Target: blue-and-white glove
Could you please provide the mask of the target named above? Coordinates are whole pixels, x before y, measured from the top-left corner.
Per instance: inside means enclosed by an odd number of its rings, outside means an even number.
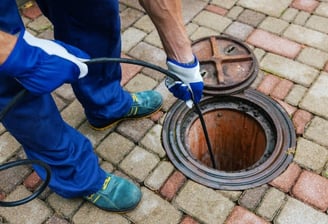
[[[22,31],[19,35],[15,47],[5,62],[0,67],[0,74],[5,74],[15,78],[19,82],[30,92],[39,95],[52,92],[52,91],[60,86],[64,83],[70,83],[74,82],[78,79],[84,77],[88,72],[88,66],[83,62],[90,58],[89,55],[79,49],[64,43],[57,41],[48,40],[37,38],[26,31]]]
[[[166,77],[165,84],[171,93],[176,97],[186,102],[187,106],[190,108],[192,107],[193,103],[192,99],[194,99],[197,104],[201,99],[204,86],[202,77],[200,71],[199,62],[195,56],[194,63],[188,64],[180,63],[176,61],[171,59],[167,59],[167,64],[169,72],[170,71],[178,77],[182,81],[174,81],[171,77]]]

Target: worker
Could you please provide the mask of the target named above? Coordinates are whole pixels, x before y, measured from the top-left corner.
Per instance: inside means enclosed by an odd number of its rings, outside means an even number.
[[[5,107],[16,94],[25,88],[29,92],[5,117],[2,122],[4,126],[22,146],[28,158],[45,162],[51,167],[52,174],[49,186],[55,193],[66,198],[82,197],[101,209],[114,212],[124,212],[135,208],[141,200],[141,191],[137,185],[126,179],[105,171],[99,165],[97,156],[94,152],[91,141],[63,120],[51,95],[52,91],[65,83],[70,83],[77,98],[83,107],[87,119],[91,127],[97,130],[103,130],[122,120],[149,116],[160,109],[163,102],[162,95],[153,90],[131,93],[124,90],[121,85],[121,68],[119,63],[94,64],[87,66],[85,62],[91,58],[107,57],[119,58],[121,54],[121,43],[119,5],[119,0],[36,0],[44,15],[52,22],[54,30],[54,40],[41,39],[28,32],[23,23],[15,0],[2,0],[0,8],[0,109]],[[199,71],[199,62],[192,52],[191,45],[184,27],[180,1],[164,0],[141,0],[139,1],[154,23],[160,36],[167,58],[168,69],[179,77],[179,82],[166,77],[165,84],[174,96],[190,104],[190,100],[200,101],[203,89],[203,81]],[[41,167],[33,167],[41,178],[45,179],[46,173]]]

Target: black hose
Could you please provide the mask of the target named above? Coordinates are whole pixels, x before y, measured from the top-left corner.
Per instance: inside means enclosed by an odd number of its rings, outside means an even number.
[[[11,207],[20,205],[28,202],[32,200],[42,193],[47,186],[50,180],[51,176],[51,171],[49,166],[41,161],[37,160],[30,160],[20,160],[0,165],[0,171],[21,165],[33,164],[37,164],[45,169],[47,174],[44,183],[31,195],[21,200],[9,202],[0,201],[0,206],[7,207]],[[180,81],[180,79],[173,73],[161,67],[144,61],[132,59],[124,58],[108,58],[100,58],[90,59],[89,61],[85,61],[86,64],[106,63],[110,62],[114,62],[132,64],[138,65],[150,68],[164,74],[169,77],[176,81]],[[194,98],[191,92],[192,99],[194,103],[195,109],[199,116],[204,133],[213,168],[217,168],[208,134],[204,119],[200,109]],[[23,89],[10,101],[0,113],[0,122],[6,114],[27,94],[27,90]]]
[[[38,189],[34,191],[34,193],[27,197],[20,200],[14,201],[10,201],[6,202],[4,201],[0,201],[0,207],[12,207],[24,204],[32,200],[41,194],[46,188],[50,180],[51,175],[51,171],[49,166],[43,162],[38,160],[34,160],[26,159],[24,160],[19,160],[3,164],[0,167],[0,171],[1,171],[18,166],[23,165],[38,165],[45,169],[46,173],[46,179]]]

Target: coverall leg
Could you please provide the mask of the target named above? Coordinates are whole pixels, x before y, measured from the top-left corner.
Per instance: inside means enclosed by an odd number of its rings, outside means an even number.
[[[5,127],[18,141],[23,147],[28,158],[41,160],[49,164],[52,172],[52,176],[49,186],[56,193],[66,198],[85,196],[96,192],[102,187],[106,174],[99,166],[97,157],[89,140],[76,130],[68,125],[62,118],[50,94],[35,96],[29,94],[7,114],[2,122]],[[39,4],[44,13],[54,24],[55,37],[63,41],[76,46],[89,53],[91,57],[119,57],[120,51],[118,1],[108,0],[39,0]],[[120,87],[121,72],[118,64],[91,66],[87,77],[73,84],[74,92],[84,107],[87,118],[94,122],[100,122],[104,119],[110,119],[123,116],[129,110],[132,100],[129,94]],[[14,0],[4,0],[0,9],[0,29],[13,34],[17,33],[23,26]],[[0,74],[0,110],[23,88],[14,79]],[[45,171],[36,165],[35,169],[41,177],[45,179]]]

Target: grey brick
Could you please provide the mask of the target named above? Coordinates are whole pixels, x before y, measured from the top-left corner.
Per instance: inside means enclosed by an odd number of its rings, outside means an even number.
[[[304,109],[314,113],[315,114],[328,118],[328,106],[327,108],[328,102],[328,87],[327,89],[328,83],[328,73],[326,73],[322,72],[322,73],[318,78],[313,84],[303,99],[300,104],[300,107]]]
[[[323,16],[328,17],[328,3],[324,2],[321,2],[317,8],[316,7],[315,13],[321,16]]]
[[[328,35],[297,25],[291,24],[286,30],[283,35],[288,38],[297,42],[311,46],[328,52]]]
[[[303,63],[314,67],[321,70],[322,69],[323,69],[325,65],[328,60],[328,53],[318,50],[314,48],[307,47],[302,50],[297,59],[299,61]]]
[[[237,20],[243,23],[249,24],[251,26],[256,27],[265,19],[265,15],[259,12],[254,11],[245,9],[239,16]]]
[[[134,145],[134,143],[126,138],[119,134],[114,132],[110,134],[107,138],[102,141],[100,145],[96,148],[96,152],[104,159],[114,164],[116,164],[120,163],[125,156],[133,149]]]
[[[286,98],[285,99],[286,102],[294,106],[298,106],[298,105],[304,96],[306,92],[308,89],[300,85],[294,85],[290,92],[288,94]]]
[[[292,1],[292,0],[279,1],[273,0],[260,1],[248,0],[241,0],[237,3],[243,7],[251,9],[255,11],[261,12],[268,15],[276,17],[279,17],[288,7]]]
[[[312,15],[306,23],[305,25],[310,28],[324,33],[328,33],[327,27],[328,23],[328,18],[320,16],[314,15]]]
[[[78,100],[74,100],[71,104],[62,111],[61,114],[64,120],[73,127],[77,128],[80,124],[81,125],[86,118],[85,119],[84,111],[81,105]]]
[[[224,8],[229,9],[233,7],[237,2],[237,0],[213,0],[211,3],[215,5],[217,5]]]
[[[139,19],[134,25],[134,27],[140,30],[142,30],[147,33],[149,33],[156,29],[155,26],[148,15],[145,15]]]
[[[294,20],[294,24],[301,25],[303,26],[306,22],[310,16],[310,13],[302,11],[300,11],[297,15],[295,19]]]
[[[321,146],[311,141],[307,140],[303,138],[299,138],[297,142],[296,152],[295,154],[294,161],[301,165],[302,167],[315,171],[316,173],[320,173],[323,169],[328,159],[328,150]]]
[[[96,207],[90,203],[85,203],[76,213],[73,217],[73,223],[80,224],[101,223],[113,223],[126,224],[130,224],[130,222],[126,218],[121,215],[117,213],[114,213],[102,210]]]
[[[318,211],[307,205],[306,205],[299,201],[295,199],[288,197],[288,200],[286,204],[278,216],[275,220],[274,224],[324,224],[328,223],[328,216],[325,214]]]
[[[55,193],[52,193],[47,199],[47,201],[52,208],[53,208],[57,215],[58,213],[66,218],[71,218],[72,216],[78,209],[82,203],[83,201],[83,199],[75,198],[77,199],[66,199],[60,196]]]
[[[125,173],[137,179],[138,182],[141,182],[145,180],[145,179],[157,165],[160,161],[158,157],[155,155],[145,150],[140,147],[136,147],[131,153],[127,155],[127,157],[123,160],[119,166]]]
[[[160,188],[173,171],[174,169],[173,165],[170,162],[164,161],[160,163],[159,164],[151,174],[146,178],[145,182],[145,186],[146,186],[152,190],[159,190]]]
[[[210,224],[223,224],[226,219],[234,207],[234,203],[217,192],[212,189],[206,187],[192,181],[188,181],[187,183],[179,193],[175,200],[175,202],[183,211],[191,216],[195,217],[203,223]]]
[[[144,38],[146,35],[146,33],[140,30],[133,27],[129,27],[123,32],[122,37],[122,51],[126,53],[136,45],[137,45],[137,43],[144,39]]]
[[[0,212],[0,216],[4,217],[10,224],[42,224],[50,217],[52,213],[51,209],[48,208],[44,202],[38,199],[34,199],[28,203],[19,206],[19,210],[11,207],[1,207]],[[9,201],[14,201],[22,199],[32,194],[28,191],[27,191],[25,187],[21,185],[5,199]]]
[[[270,32],[278,34],[282,34],[285,29],[286,29],[289,24],[289,23],[284,20],[272,17],[266,17],[260,25],[259,28],[266,30]]]
[[[144,15],[144,13],[138,10],[131,8],[126,8],[125,10],[120,13],[121,19],[121,27],[122,31],[126,30],[128,27],[132,25]]]
[[[253,27],[243,23],[237,22],[233,22],[224,32],[224,33],[237,38],[244,41],[254,29]]]
[[[141,188],[143,196],[140,203],[136,209],[126,214],[132,221],[134,223],[146,224],[146,223],[166,224],[170,223],[171,224],[176,224],[180,223],[180,220],[182,215],[180,211],[179,211],[173,206],[165,200],[160,197],[153,192],[144,187]]]
[[[239,204],[246,208],[247,208],[252,211],[256,209],[265,193],[268,188],[268,186],[266,185],[262,185],[262,186],[245,190],[239,200]]]
[[[20,148],[20,144],[16,141],[16,139],[12,137],[12,135],[8,132],[6,132],[0,136],[0,164],[11,158],[19,149]]]
[[[281,56],[276,55],[269,53],[262,60],[260,64],[260,67],[264,70],[270,73],[275,74],[276,74],[282,77],[290,80],[307,87],[311,85],[311,84],[319,74],[319,71],[311,67]]]
[[[294,20],[298,13],[298,10],[294,8],[289,8],[282,14],[281,18],[286,21],[288,22],[292,22]]]
[[[304,137],[318,143],[319,144],[328,147],[328,137],[327,139],[328,133],[328,121],[322,118],[315,116],[317,117],[314,117],[306,129],[305,134],[304,132]]]
[[[229,18],[234,19],[232,20],[236,20],[240,14],[241,14],[244,9],[242,7],[238,6],[235,6],[229,10],[226,16]]]
[[[212,29],[219,32],[223,32],[229,25],[232,21],[229,19],[217,14],[207,11],[202,11],[201,13],[196,16],[193,20],[193,22],[201,26],[203,26],[207,28]]]
[[[121,122],[117,128],[118,133],[130,139],[135,142],[138,142],[147,132],[153,125],[154,123],[152,120],[144,118],[141,119],[127,120],[123,122]]]
[[[141,144],[147,149],[155,153],[160,157],[163,158],[166,154],[162,146],[161,141],[161,136],[162,126],[157,124],[155,126],[151,128],[144,138],[141,140]]]
[[[285,197],[286,197],[284,193],[274,188],[270,188],[266,193],[261,203],[257,209],[256,210],[257,214],[258,214],[267,220],[272,221],[275,216],[279,211],[279,210],[281,207],[285,202]]]

